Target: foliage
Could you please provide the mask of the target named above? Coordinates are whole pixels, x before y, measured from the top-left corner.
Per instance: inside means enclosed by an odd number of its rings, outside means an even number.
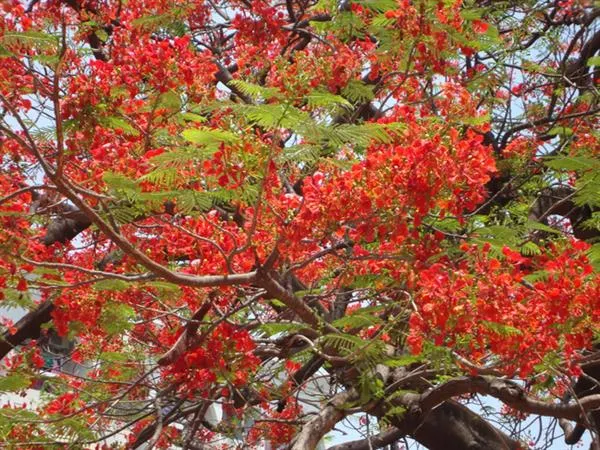
[[[598,356],[600,312],[600,191],[599,128],[600,5],[587,0],[503,2],[477,0],[238,1],[90,0],[10,0],[0,7],[0,306],[30,312],[21,322],[3,321],[0,441],[15,448],[40,448],[61,443],[77,449],[118,439],[116,445],[197,448],[208,442],[246,449],[264,440],[298,449],[311,448],[345,416],[357,413],[377,421],[380,431],[395,430],[433,449],[471,447],[475,436],[486,436],[488,448],[516,448],[531,440],[526,427],[513,426],[526,412],[576,421],[596,436],[600,415],[579,410],[597,408],[600,402],[577,386],[599,374],[590,363]],[[494,395],[512,409],[495,418],[489,407],[477,412],[485,421],[474,426],[462,404],[480,394]],[[87,368],[78,376],[48,357],[54,335],[75,343],[59,361]],[[41,387],[44,392],[26,406],[3,399]],[[540,432],[535,447],[551,447],[554,432]],[[322,427],[309,412],[337,420]],[[209,422],[207,410],[221,410],[223,419]],[[434,415],[445,408],[455,411],[439,423]]]

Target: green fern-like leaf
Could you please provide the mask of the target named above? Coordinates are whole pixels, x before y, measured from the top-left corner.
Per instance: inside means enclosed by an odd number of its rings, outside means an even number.
[[[274,130],[272,129],[286,128],[294,131],[298,131],[302,129],[301,125],[313,121],[308,114],[288,104],[264,104],[262,105],[240,105],[232,108],[237,112],[246,117],[249,121],[266,129]]]
[[[114,207],[116,208],[111,208],[110,213],[111,217],[117,222],[121,224],[131,223],[136,220],[136,218],[140,215],[138,211],[132,208],[124,207]]]
[[[514,327],[508,325],[495,322],[487,321],[482,321],[483,325],[490,330],[500,335],[505,336],[517,336],[522,334],[521,330]]]
[[[164,166],[171,165],[176,167],[180,167],[190,162],[202,161],[210,158],[217,150],[217,145],[209,148],[205,147],[185,147],[158,155],[151,158],[149,161],[159,167]]]
[[[343,317],[333,322],[332,325],[339,328],[347,327],[352,328],[363,328],[372,326],[377,325],[383,323],[379,317],[369,314],[362,314],[358,313]]]
[[[222,143],[230,144],[234,144],[238,142],[240,138],[236,134],[222,130],[216,130],[208,128],[198,128],[196,129],[190,129],[183,131],[182,135],[186,140],[195,144],[207,146],[217,146]]]
[[[520,247],[520,252],[525,256],[529,256],[538,255],[542,253],[542,252],[538,245],[537,245],[533,242],[528,241]]]
[[[370,30],[377,31],[384,29],[393,25],[396,23],[396,19],[386,17],[385,14],[379,14],[375,16],[371,22]]]
[[[579,177],[577,184],[577,192],[574,199],[575,203],[580,206],[588,205],[592,207],[600,207],[600,169],[595,169],[597,170],[590,171]]]
[[[489,226],[487,227],[483,227],[476,230],[477,235],[484,239],[488,239],[492,241],[499,241],[507,245],[514,245],[518,243],[519,237],[519,233],[516,229],[503,226]]]
[[[591,246],[592,247],[588,250],[587,255],[591,264],[597,272],[600,272],[600,243],[596,243]]]
[[[301,163],[312,163],[318,160],[320,156],[321,148],[317,146],[308,144],[300,144],[284,148],[281,154],[278,159],[282,163],[286,162]]]
[[[16,45],[28,48],[33,48],[37,47],[43,49],[56,48],[59,42],[58,37],[43,32],[28,31],[24,32],[5,32],[0,38],[0,42],[8,46]]]
[[[365,147],[375,142],[384,144],[392,142],[395,138],[395,133],[404,127],[400,124],[382,124],[369,123],[360,125],[344,124],[328,127],[323,130],[323,140],[332,145],[338,147],[347,144],[352,144]]]
[[[417,355],[403,355],[397,356],[391,358],[386,359],[381,363],[391,368],[404,367],[415,363],[421,361],[421,357]]]
[[[392,417],[402,418],[404,414],[405,414],[407,410],[405,407],[399,406],[395,406],[390,408],[386,409],[385,417],[389,418]]]
[[[561,232],[551,227],[539,222],[531,220],[528,220],[525,224],[525,228],[528,230],[537,230],[559,235],[561,234]]]
[[[303,324],[291,322],[287,323],[281,322],[283,323],[269,323],[261,325],[259,328],[263,331],[269,336],[278,335],[284,333],[294,333],[306,328]]]
[[[553,169],[558,170],[577,171],[593,169],[600,169],[600,162],[594,159],[582,157],[564,156],[554,157],[545,160],[545,165]]]
[[[313,109],[320,108],[324,108],[330,111],[336,111],[342,108],[348,109],[352,108],[352,104],[342,96],[337,95],[324,91],[315,91],[308,95],[307,99],[309,107]]]
[[[122,131],[126,134],[133,136],[139,136],[139,131],[130,124],[126,119],[120,117],[110,116],[108,117],[102,117],[98,120],[101,124],[109,128]]]
[[[248,204],[252,204],[255,203],[258,197],[258,186],[250,184],[247,184],[242,186],[241,194],[241,198],[244,202]]]
[[[121,174],[112,172],[107,172],[103,175],[103,179],[108,186],[110,188],[114,190],[139,191],[139,188],[136,182],[126,177]]]
[[[157,107],[168,110],[170,112],[176,112],[180,110],[182,106],[181,96],[174,90],[170,90],[160,95]]]
[[[387,11],[396,9],[398,6],[396,0],[355,0],[356,3],[361,5],[371,10],[376,12],[383,13]]]
[[[343,355],[347,355],[353,352],[366,343],[359,337],[354,335],[339,333],[341,334],[328,334],[323,336],[320,340],[322,346],[326,348],[329,347],[335,351]]]
[[[373,93],[374,86],[367,85],[367,84],[359,80],[351,80],[344,88],[342,91],[342,95],[349,100],[354,103],[364,103],[373,100],[374,96],[374,91]]]
[[[181,190],[176,192],[175,197],[177,204],[177,209],[184,214],[190,214],[193,210],[206,211],[214,206],[210,195],[204,192],[189,190]]]
[[[236,88],[244,94],[250,97],[256,101],[264,101],[279,96],[279,90],[276,88],[269,88],[239,80],[233,80],[228,83]]]
[[[141,177],[140,176],[140,181],[147,181],[154,184],[159,185],[172,186],[179,177],[178,173],[178,169],[175,167],[168,167],[155,170]]]
[[[546,281],[550,277],[550,273],[546,271],[542,270],[539,270],[527,275],[523,277],[524,280],[530,283],[535,283],[541,281]]]

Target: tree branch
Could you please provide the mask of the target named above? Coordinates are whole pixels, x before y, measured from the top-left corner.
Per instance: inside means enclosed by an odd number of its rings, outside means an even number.
[[[397,441],[406,435],[405,431],[393,427],[387,430],[366,438],[332,446],[327,449],[330,450],[369,450],[381,448],[391,444]]]
[[[291,444],[290,450],[311,450],[315,449],[320,440],[341,420],[345,417],[347,413],[344,408],[349,402],[356,399],[357,395],[355,391],[351,390],[333,396],[326,406],[312,419],[304,425]]]
[[[21,344],[28,339],[39,339],[41,332],[41,326],[51,320],[51,314],[54,308],[54,304],[51,300],[47,300],[38,306],[35,310],[30,312],[20,319],[15,325],[16,333],[5,332],[0,341],[0,360],[6,356],[12,349]]]

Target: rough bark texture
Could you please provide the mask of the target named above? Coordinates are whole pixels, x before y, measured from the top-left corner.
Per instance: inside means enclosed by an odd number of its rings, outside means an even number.
[[[41,331],[41,326],[51,320],[51,313],[55,307],[51,301],[46,301],[38,306],[35,310],[28,313],[15,324],[16,332],[11,334],[9,331],[5,332],[0,341],[0,360],[6,356],[13,348],[23,343],[29,339],[39,339]]]
[[[381,448],[394,443],[400,439],[405,435],[404,431],[396,428],[392,428],[367,438],[348,442],[330,447],[327,450],[369,450]]]
[[[333,397],[327,405],[321,409],[317,415],[302,427],[301,433],[297,434],[291,445],[290,450],[307,450],[316,448],[320,440],[340,421],[346,416],[345,405],[355,397],[356,393],[351,391],[347,391]]]
[[[509,438],[475,413],[454,401],[447,401],[431,411],[411,435],[420,443],[431,450],[519,450],[519,443]]]

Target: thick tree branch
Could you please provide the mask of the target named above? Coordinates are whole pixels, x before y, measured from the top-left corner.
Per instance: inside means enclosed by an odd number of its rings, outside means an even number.
[[[520,450],[522,447],[520,443],[510,438],[493,426],[479,415],[465,406],[453,401],[446,401],[425,415],[423,419],[417,423],[410,435],[416,440],[430,450]],[[402,422],[393,420],[393,424],[398,427],[406,426]]]
[[[352,401],[356,399],[357,395],[355,391],[346,391],[332,397],[325,407],[322,408],[316,416],[304,425],[291,444],[290,450],[314,450],[321,439],[341,420],[346,416],[347,405]]]
[[[127,254],[133,257],[137,262],[145,267],[158,276],[176,284],[195,287],[227,286],[252,283],[256,277],[256,272],[251,272],[243,274],[221,275],[193,276],[172,271],[153,260],[134,246],[124,237],[118,233],[98,215],[98,213],[75,193],[66,181],[56,177],[53,173],[46,173],[54,182],[60,192],[67,198],[83,213],[113,242]]]
[[[195,340],[195,335],[200,323],[208,312],[212,306],[210,301],[206,301],[194,314],[186,324],[184,330],[176,342],[167,353],[164,354],[158,361],[158,365],[165,366],[171,364],[184,354],[190,347],[191,345],[198,344]]]
[[[15,324],[16,332],[12,333],[8,331],[4,333],[0,342],[0,360],[6,356],[11,350],[24,342],[28,339],[39,339],[41,332],[41,326],[51,320],[51,314],[55,306],[50,299],[39,305],[34,311],[28,313]]]
[[[400,402],[412,410],[429,411],[449,399],[469,394],[476,394],[489,395],[522,412],[543,416],[575,420],[579,420],[583,413],[600,407],[600,394],[582,398],[575,402],[567,404],[546,402],[529,397],[521,387],[515,383],[508,380],[486,376],[477,376],[475,377],[461,377],[453,379],[421,394],[409,393],[399,396]]]
[[[536,200],[529,213],[529,219],[547,224],[548,217],[552,215],[559,215],[569,219],[572,227],[574,236],[579,239],[587,240],[599,237],[600,233],[599,229],[585,227],[584,222],[592,217],[592,209],[587,206],[577,205],[574,200],[576,193],[575,189],[569,186],[562,185],[548,188],[542,191]]]
[[[580,112],[556,116],[554,117],[547,117],[534,120],[517,125],[507,131],[502,138],[499,147],[501,149],[505,148],[513,135],[519,132],[542,125],[555,124],[566,120],[584,117],[587,116],[593,116],[600,112],[600,108],[590,108],[589,110]]]
[[[307,324],[316,329],[323,328],[330,332],[336,333],[339,331],[327,323],[314,312],[304,301],[299,298],[291,291],[285,288],[270,274],[265,271],[260,267],[257,271],[256,280],[258,285],[263,288],[274,298],[281,300],[288,307],[292,310]]]
[[[381,448],[391,444],[397,441],[406,435],[405,431],[393,427],[389,429],[363,439],[348,442],[330,447],[327,450],[369,450]]]

